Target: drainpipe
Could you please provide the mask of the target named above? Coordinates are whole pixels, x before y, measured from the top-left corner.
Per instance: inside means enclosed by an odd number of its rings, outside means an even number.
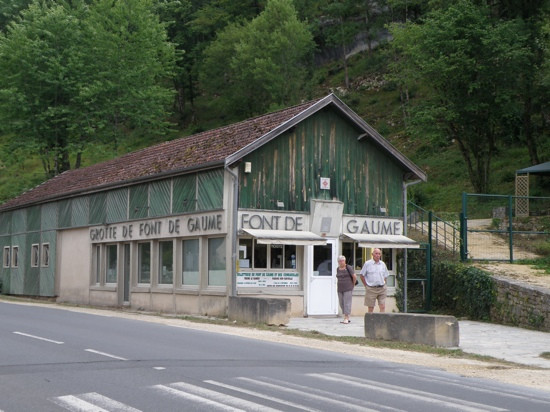
[[[238,175],[231,170],[227,164],[223,168],[233,177],[233,189],[232,226],[231,241],[232,245],[231,268],[231,296],[237,296],[236,287],[236,271],[237,253],[238,247],[237,243],[238,213],[238,196],[239,192],[238,179]]]
[[[403,182],[403,230],[404,236],[407,236],[407,225],[408,221],[407,216],[407,206],[408,202],[407,197],[407,187],[416,184],[423,182],[419,179],[407,183]],[[408,303],[407,298],[408,269],[407,260],[408,251],[405,248],[404,252],[403,283],[403,312],[406,313],[408,312],[407,303]]]

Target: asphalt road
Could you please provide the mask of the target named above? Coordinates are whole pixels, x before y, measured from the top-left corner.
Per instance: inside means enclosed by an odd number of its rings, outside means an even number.
[[[550,411],[550,394],[529,389],[453,375],[442,371],[381,361],[197,330],[115,317],[95,315],[39,306],[0,303],[0,411],[7,411],[248,411],[317,411]]]

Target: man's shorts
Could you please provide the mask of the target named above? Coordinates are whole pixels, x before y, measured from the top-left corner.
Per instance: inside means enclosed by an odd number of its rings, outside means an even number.
[[[377,299],[378,301],[378,305],[385,305],[385,301],[387,292],[387,286],[385,285],[381,287],[372,287],[367,285],[365,294],[364,305],[368,307],[374,307]]]

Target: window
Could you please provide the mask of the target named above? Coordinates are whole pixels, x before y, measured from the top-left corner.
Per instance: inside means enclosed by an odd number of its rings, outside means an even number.
[[[190,239],[188,240],[183,240],[182,249],[182,285],[199,285],[199,239]]]
[[[393,261],[395,253],[395,249],[383,249],[382,252],[382,258],[381,258],[385,263],[390,274],[387,279],[387,285],[390,287],[394,287],[396,286],[395,281],[396,283],[393,267]]]
[[[31,251],[31,267],[38,267],[39,265],[39,244],[32,244]]]
[[[138,283],[150,283],[151,279],[151,250],[150,242],[144,243],[138,243]]]
[[[283,245],[277,244],[271,244],[270,246],[270,250],[271,262],[270,267],[273,269],[282,269],[283,267],[283,251],[284,253]]]
[[[106,245],[106,278],[105,283],[117,283],[117,270],[118,262],[117,245]]]
[[[159,241],[159,273],[158,284],[173,284],[173,241],[171,240],[169,241]]]
[[[50,262],[49,255],[50,251],[49,250],[49,243],[46,243],[42,244],[41,262],[41,266],[44,267],[49,267],[49,260]]]
[[[208,284],[212,286],[226,286],[226,263],[225,242],[225,238],[210,238],[208,241]]]
[[[267,245],[258,243],[252,239],[240,239],[239,244],[239,268],[244,270],[251,269],[277,269],[294,270],[297,266],[297,262],[296,245],[281,245],[275,244]]]
[[[5,246],[3,250],[3,266],[4,268],[8,268],[10,267],[11,259],[11,249],[9,246]]]
[[[266,269],[267,267],[267,245],[263,244],[258,244],[255,240],[254,243],[253,267],[256,269]]]
[[[360,271],[364,263],[367,259],[365,258],[367,250],[364,248],[360,248],[357,243],[345,242],[342,245],[342,253],[346,258],[347,264],[351,265],[355,269],[356,273]]]
[[[19,263],[18,261],[19,257],[18,255],[19,247],[17,246],[13,246],[12,249],[12,257],[11,259],[12,267],[17,268]]]
[[[93,249],[93,273],[95,274],[94,278],[96,284],[100,284],[101,282],[101,246],[99,245],[95,245]]]
[[[296,269],[296,245],[284,245],[284,260],[285,262],[284,269]]]

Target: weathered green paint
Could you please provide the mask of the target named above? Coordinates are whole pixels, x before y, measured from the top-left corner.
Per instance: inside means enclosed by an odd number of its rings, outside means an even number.
[[[173,192],[172,207],[173,213],[181,213],[192,212],[196,210],[197,199],[196,194],[197,189],[196,186],[197,174],[190,174],[182,176],[173,179]]]
[[[150,217],[162,216],[170,215],[170,204],[171,180],[163,180],[161,181],[151,183],[149,188],[150,192]]]
[[[344,202],[344,214],[381,215],[380,207],[386,208],[388,216],[402,216],[402,184],[404,172],[392,158],[381,150],[367,137],[359,141],[358,136],[362,133],[332,109],[327,108],[303,121],[291,130],[281,135],[245,157],[240,167],[240,190],[239,207],[272,210],[310,211],[310,199],[335,199]],[[320,189],[320,177],[330,178],[330,190]],[[244,162],[252,162],[252,173],[244,173]],[[277,207],[277,200],[285,203],[283,208]]]

